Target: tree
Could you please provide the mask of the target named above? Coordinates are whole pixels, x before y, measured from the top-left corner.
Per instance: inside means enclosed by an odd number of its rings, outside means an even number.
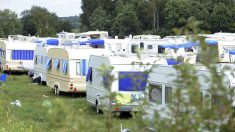
[[[58,21],[58,26],[56,30],[58,32],[65,31],[68,32],[72,32],[70,31],[74,28],[73,27],[69,21],[67,20],[63,20],[65,21]]]
[[[117,34],[118,36],[123,37],[130,34],[137,34],[139,31],[139,23],[138,18],[136,12],[133,11],[133,7],[131,5],[127,5],[123,7],[122,10],[120,10],[115,19],[115,21],[113,25],[112,29],[114,33],[112,34]]]
[[[22,32],[22,25],[20,21],[17,17],[17,14],[16,13],[11,11],[7,9],[6,9],[2,11],[0,11],[0,37],[7,37],[8,35],[12,35],[21,34]]]
[[[226,5],[221,3],[219,4],[214,6],[214,8],[210,18],[211,28],[212,31],[214,32],[225,31],[223,32],[230,31],[230,27],[231,27],[235,20],[233,17],[233,15],[230,9],[229,9],[225,6]]]
[[[105,10],[104,10],[100,7],[98,8],[93,12],[89,22],[90,22],[91,30],[107,30],[110,28],[108,28],[110,25],[110,19]]]
[[[22,22],[24,27],[23,30],[23,34],[26,35],[30,34],[31,35],[38,35],[43,37],[48,36],[55,36],[57,31],[60,29],[64,28],[66,26],[63,24],[67,24],[66,22],[62,24],[63,23],[60,23],[56,14],[55,13],[51,13],[45,8],[36,6],[32,6],[30,10],[26,10],[21,13],[22,17]],[[60,27],[61,26],[63,27]]]

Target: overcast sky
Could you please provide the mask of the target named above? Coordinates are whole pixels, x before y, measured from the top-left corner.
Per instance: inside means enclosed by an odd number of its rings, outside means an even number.
[[[77,16],[81,13],[82,13],[81,6],[81,0],[0,0],[0,10],[7,9],[9,9],[16,12],[18,15],[19,18],[22,11],[30,9],[32,5],[34,5],[44,7],[48,9],[50,11],[48,12],[53,12],[57,14],[57,16],[62,17],[78,15]]]

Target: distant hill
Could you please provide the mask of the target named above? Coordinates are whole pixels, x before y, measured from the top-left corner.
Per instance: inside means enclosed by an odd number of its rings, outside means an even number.
[[[79,18],[78,16],[71,16],[67,17],[59,17],[60,20],[64,21],[68,20],[70,22],[74,29],[75,27],[76,29],[79,28],[80,25]]]

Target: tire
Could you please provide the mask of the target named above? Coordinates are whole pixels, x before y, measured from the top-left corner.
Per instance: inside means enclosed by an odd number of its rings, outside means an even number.
[[[54,91],[55,95],[58,95],[59,97],[60,93],[58,86],[54,86]]]
[[[38,82],[38,84],[42,84],[41,79],[41,77],[39,77],[38,80],[37,84]]]

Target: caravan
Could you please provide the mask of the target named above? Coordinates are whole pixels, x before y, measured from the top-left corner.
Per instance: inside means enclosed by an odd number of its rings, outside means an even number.
[[[146,91],[147,95],[148,106],[147,104],[144,108],[145,113],[144,118],[151,120],[153,120],[154,115],[156,112],[161,116],[159,117],[168,118],[172,118],[172,114],[168,106],[173,104],[172,103],[173,99],[174,100],[173,92],[180,85],[176,83],[176,79],[180,76],[178,72],[174,67],[170,66],[166,66],[154,65],[151,69],[152,72],[149,74],[148,83],[148,88]],[[217,93],[211,94],[210,90],[212,86],[211,87],[212,79],[211,72],[205,67],[199,65],[195,65],[196,73],[195,77],[196,76],[198,77],[198,81],[199,83],[201,96],[200,98],[201,102],[209,98],[211,101],[211,105],[212,107],[217,109],[215,110],[219,112],[224,112],[223,105],[221,101],[223,97],[224,93]],[[230,71],[225,69],[225,65],[217,65],[217,71],[219,75],[223,76],[224,81],[223,79],[224,85],[225,87],[231,89],[235,87],[235,80]],[[221,72],[225,70],[224,74]]]
[[[8,39],[2,40],[0,40],[0,54],[1,66],[1,70],[6,71],[26,71],[31,70],[34,68],[33,63],[34,54],[34,50],[36,46],[36,44],[30,41],[26,40],[20,40],[15,38],[15,36],[9,36]]]
[[[35,81],[40,84],[46,84],[46,79],[47,81],[46,77],[47,69],[46,71],[45,66],[48,54],[48,50],[51,48],[55,47],[55,44],[54,46],[50,45],[41,45],[43,46],[38,46],[35,48],[34,63],[33,80],[34,81]]]
[[[55,94],[59,95],[61,91],[62,92],[70,92],[74,93],[81,92],[85,92],[86,90],[86,85],[85,78],[88,68],[87,69],[88,61],[90,55],[106,55],[110,54],[110,51],[103,49],[96,49],[85,46],[80,46],[78,47],[67,47],[59,48],[53,47],[48,50],[48,54],[45,65],[44,64],[46,71],[47,69],[47,76],[46,82],[48,86],[55,90]]]
[[[109,108],[113,111],[139,111],[139,106],[143,103],[144,93],[146,85],[148,74],[147,70],[149,70],[154,63],[163,64],[167,64],[167,61],[163,58],[150,57],[148,56],[142,57],[142,61],[135,55],[124,55],[126,54],[121,55],[103,56],[96,56],[92,55],[89,60],[89,68],[86,79],[87,83],[86,85],[87,89],[86,94],[87,101],[96,106],[96,112],[99,113],[102,105],[104,109]],[[111,100],[107,97],[113,93],[117,95]],[[115,79],[111,82],[112,75]],[[110,107],[110,102],[112,102],[111,105]]]

